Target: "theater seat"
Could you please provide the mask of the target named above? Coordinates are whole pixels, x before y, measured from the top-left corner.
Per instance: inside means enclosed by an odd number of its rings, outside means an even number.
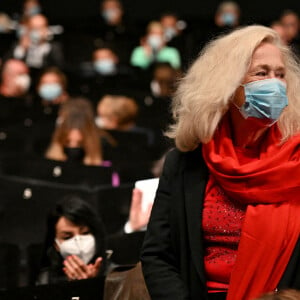
[[[20,253],[19,248],[17,245],[8,243],[0,243],[0,290],[2,289],[13,288],[18,286],[19,279],[20,265]],[[8,230],[8,228],[5,229]]]

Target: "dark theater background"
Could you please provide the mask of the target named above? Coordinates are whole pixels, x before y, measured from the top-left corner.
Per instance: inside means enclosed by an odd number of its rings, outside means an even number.
[[[210,0],[212,1],[188,0],[183,1],[179,0],[165,0],[161,1],[157,0],[148,1],[142,0],[124,0],[123,2],[127,16],[138,21],[147,21],[159,16],[162,11],[175,11],[183,18],[198,21],[206,21],[210,19],[220,1]],[[99,0],[90,0],[86,1],[80,0],[71,1],[63,0],[42,0],[42,4],[45,12],[52,22],[59,22],[65,25],[69,22],[83,21],[96,16],[99,11]],[[291,0],[287,1],[274,1],[270,0],[266,1],[255,0],[249,1],[237,1],[241,7],[242,11],[242,17],[244,23],[263,22],[263,23],[271,21],[278,17],[281,11],[288,8],[300,11],[300,2]],[[0,10],[10,13],[20,10],[22,1],[18,0],[0,0]]]

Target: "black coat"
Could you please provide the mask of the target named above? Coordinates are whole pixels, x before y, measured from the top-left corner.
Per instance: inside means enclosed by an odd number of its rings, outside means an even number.
[[[192,300],[207,299],[206,280],[204,270],[204,258],[203,236],[201,226],[203,202],[206,184],[208,179],[208,170],[202,157],[200,147],[191,152],[184,153],[174,150],[168,154],[160,181],[149,224],[142,250],[141,259],[146,283],[152,299],[173,300],[194,299]],[[295,251],[293,257],[286,270],[279,287],[287,287],[300,288],[299,251]]]

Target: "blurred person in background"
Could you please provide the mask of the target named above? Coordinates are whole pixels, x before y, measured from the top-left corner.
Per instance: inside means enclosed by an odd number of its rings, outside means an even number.
[[[92,55],[92,63],[88,66],[89,70],[81,75],[81,80],[79,83],[79,92],[91,100],[96,104],[100,98],[107,94],[122,94],[134,88],[135,86],[136,77],[134,72],[130,66],[121,63],[119,57],[111,47],[106,46],[106,47],[96,49]]]
[[[131,90],[137,88],[137,77],[132,67],[128,65],[121,63],[119,57],[114,49],[109,45],[104,45],[103,47],[95,49],[92,54],[91,61],[87,62],[81,64],[76,74],[72,77],[73,81],[71,83],[72,94],[83,96],[91,100],[96,105],[99,99],[106,94],[126,94]]]
[[[287,10],[282,13],[282,14],[280,18],[280,21],[284,29],[287,42],[287,43],[292,49],[297,56],[300,56],[300,38],[299,34],[300,22],[299,17],[297,13],[291,10]]]
[[[209,41],[215,38],[220,35],[228,32],[240,26],[241,12],[240,6],[234,1],[221,1],[216,8],[215,13],[211,22],[210,27],[202,28],[200,25],[200,28],[195,28],[193,31],[194,48],[192,57],[196,60],[200,52]]]
[[[95,47],[103,47],[104,44],[108,43],[112,45],[116,50],[121,62],[126,64],[129,60],[130,54],[133,48],[138,35],[136,31],[135,27],[130,24],[129,20],[125,20],[125,14],[123,6],[120,0],[103,0],[100,4],[100,11],[101,19],[99,24],[100,25],[96,27],[97,31],[97,37],[95,40]]]
[[[274,21],[271,25],[270,27],[277,32],[281,39],[284,44],[287,44],[288,43],[287,39],[286,32],[282,24],[278,21]]]
[[[13,27],[13,22],[9,16],[6,13],[0,12],[0,33],[1,35],[6,33],[10,33],[12,31]]]
[[[39,276],[36,284],[43,284],[56,283],[68,280],[77,280],[93,278],[104,273],[106,265],[105,253],[106,247],[104,226],[100,218],[92,207],[85,201],[79,197],[74,195],[70,195],[65,197],[57,203],[55,209],[49,216],[47,222],[47,229]]]
[[[23,6],[21,19],[27,19],[35,15],[41,14],[42,10],[41,4],[40,4],[39,0],[26,0],[23,2]]]
[[[69,96],[67,89],[68,82],[65,74],[61,70],[56,67],[51,67],[44,70],[41,74],[37,82],[36,88],[36,92],[39,99],[35,102],[36,108],[36,116],[38,119],[42,119],[46,118],[54,121],[57,117],[58,112],[60,105],[68,100]]]
[[[160,62],[168,62],[172,67],[176,69],[180,69],[181,65],[181,60],[179,51],[175,48],[166,46],[166,43],[164,29],[160,22],[152,21],[147,27],[147,31],[146,36],[141,39],[141,46],[136,47],[133,51],[130,59],[132,66],[138,67],[145,70],[149,68],[153,63]]]
[[[90,165],[99,166],[103,163],[100,141],[99,133],[94,121],[94,115],[92,107],[88,100],[80,99],[71,99],[62,105],[60,110],[56,128],[52,136],[52,140],[46,152],[45,157],[52,160],[64,161],[68,161]]]
[[[174,69],[170,64],[166,63],[161,63],[156,65],[154,69],[153,74],[152,80],[150,84],[151,92],[154,97],[161,98],[171,98],[175,90],[177,80],[179,79],[181,73],[177,70]]]
[[[30,86],[31,80],[29,74],[29,70],[26,64],[22,61],[15,59],[10,59],[5,61],[2,67],[1,77],[0,92],[1,96],[9,98],[25,98],[28,90]]]
[[[193,43],[191,35],[187,31],[187,23],[179,18],[176,13],[168,12],[162,14],[160,18],[160,22],[163,28],[166,44],[167,46],[172,47],[179,50],[183,65],[185,66],[189,64],[191,59]]]
[[[134,131],[136,128],[136,120],[138,113],[138,106],[134,100],[130,98],[123,96],[119,96],[107,95],[98,102],[97,108],[97,116],[96,122],[100,128],[112,130],[129,131]]]
[[[32,75],[36,76],[36,71],[47,67],[52,66],[63,67],[64,62],[62,49],[59,43],[50,41],[49,38],[50,37],[49,32],[48,21],[45,16],[40,14],[35,15],[31,16],[22,24],[21,30],[18,43],[12,47],[13,48],[7,53],[7,57],[12,57],[23,60],[29,67],[31,69]]]
[[[177,81],[179,80],[180,75],[180,71],[174,69],[170,64],[166,63],[159,63],[154,66],[152,74],[151,80],[149,84],[147,93],[143,99],[139,102],[140,106],[140,112],[139,123],[143,126],[148,128],[155,129],[156,134],[163,138],[162,133],[166,128],[167,124],[171,121],[171,116],[170,109],[171,99],[175,90]]]
[[[12,19],[6,13],[2,12],[0,12],[0,60],[0,64],[2,58],[8,51],[15,39],[14,33],[15,25]]]
[[[16,59],[10,59],[5,61],[1,69],[0,96],[0,114],[1,126],[15,123],[18,121],[25,122],[24,126],[27,121],[31,123],[32,111],[32,98],[28,91],[31,83],[31,79],[29,74],[29,70],[24,62]]]
[[[225,1],[220,3],[216,11],[215,16],[215,24],[217,28],[217,29],[215,33],[220,33],[228,30],[233,29],[240,25],[240,14],[241,14],[239,6],[236,2],[232,1]]]

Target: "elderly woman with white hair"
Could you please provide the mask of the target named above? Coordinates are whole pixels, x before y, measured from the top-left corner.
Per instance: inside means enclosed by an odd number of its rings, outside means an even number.
[[[263,293],[282,288],[300,288],[299,252],[300,212],[300,68],[289,49],[281,43],[279,36],[272,29],[261,26],[248,26],[216,39],[207,45],[181,82],[174,100],[173,113],[175,121],[167,134],[175,140],[177,148],[168,154],[160,181],[141,255],[144,275],[152,299],[213,299],[242,300],[253,299]]]

